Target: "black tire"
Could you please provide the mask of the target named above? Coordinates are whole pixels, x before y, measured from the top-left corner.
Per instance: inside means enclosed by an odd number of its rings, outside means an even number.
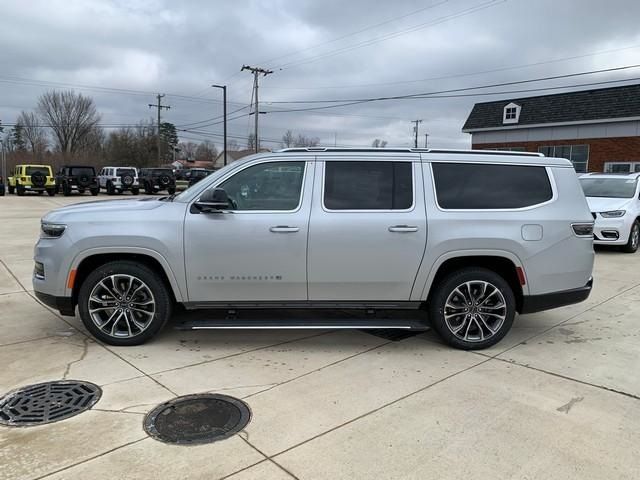
[[[56,189],[50,188],[46,190],[48,195],[51,196],[51,197],[56,195]]]
[[[60,185],[58,184],[57,183],[54,189],[54,193],[56,194],[59,194],[60,192]]]
[[[92,196],[97,196],[99,193],[100,189],[98,188],[92,188],[91,187],[90,192]]]
[[[8,188],[8,193],[10,194],[14,194],[15,190],[15,187],[9,185]]]
[[[71,189],[67,183],[65,181],[62,186],[63,195],[66,196],[70,196],[71,194]]]
[[[635,253],[638,249],[640,245],[640,223],[637,219],[632,226],[630,232],[629,238],[627,244],[620,248],[625,253]]]
[[[115,191],[115,189],[112,183],[111,182],[107,182],[106,186],[106,190],[108,195],[114,195]]]
[[[42,195],[44,192],[44,190],[40,190],[36,193],[39,195]]]
[[[143,344],[157,334],[170,318],[173,306],[171,297],[167,287],[158,274],[145,265],[131,261],[115,261],[102,265],[89,274],[80,287],[78,295],[78,306],[80,316],[86,328],[99,340],[110,345],[123,346],[131,346]],[[133,336],[122,337],[109,334],[100,329],[93,320],[89,312],[89,300],[92,290],[104,279],[117,274],[127,275],[135,277],[146,284],[152,295],[155,305],[155,312],[143,331]],[[104,315],[110,315],[111,311],[107,311]]]
[[[152,194],[153,191],[151,186],[149,182],[145,181],[144,184],[144,189],[146,194]]]
[[[135,187],[131,189],[131,193],[134,195],[138,195],[139,193],[139,188],[137,187]]]
[[[493,271],[484,268],[474,267],[467,267],[451,273],[435,286],[429,301],[429,320],[430,324],[447,344],[453,347],[464,350],[477,350],[487,348],[499,342],[508,332],[512,326],[516,311],[516,303],[513,290],[505,279]],[[454,291],[461,286],[465,292],[467,282],[471,282],[473,290],[470,296],[478,300],[477,306],[471,303],[465,304],[463,295],[457,295]],[[461,313],[450,318],[448,324],[445,318],[445,307],[450,314],[456,311],[445,306],[450,296],[454,305],[463,305],[459,307]],[[485,290],[486,296],[481,295],[481,285],[486,282],[494,288]],[[457,335],[454,331],[458,325],[462,325],[466,335]],[[489,312],[503,316],[503,319],[488,315]],[[461,308],[468,308],[470,312],[466,313]],[[493,289],[497,290],[501,295],[495,294]],[[484,299],[486,307],[481,306]],[[470,328],[463,327],[470,324]],[[505,307],[495,306],[501,304]],[[450,328],[449,324],[455,324]]]
[[[19,196],[24,196],[25,192],[25,188],[24,187],[20,185],[16,185],[16,194]]]
[[[0,185],[0,196],[5,196],[5,188],[3,184],[1,187]]]
[[[79,188],[78,191],[79,194],[84,194],[85,192],[85,188]]]
[[[171,188],[167,188],[169,189],[167,190],[170,195],[171,195],[175,194],[176,190],[175,187],[169,187]]]

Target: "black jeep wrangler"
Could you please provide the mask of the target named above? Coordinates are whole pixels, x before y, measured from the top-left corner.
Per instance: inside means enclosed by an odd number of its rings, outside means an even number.
[[[67,165],[60,168],[56,175],[55,180],[56,185],[55,190],[56,193],[62,192],[64,196],[69,196],[74,190],[81,194],[88,190],[94,196],[98,195],[100,188],[94,167],[90,166]]]
[[[170,194],[174,194],[176,190],[176,177],[172,169],[168,168],[144,168],[140,170],[139,181],[147,194],[156,193],[165,189]]]

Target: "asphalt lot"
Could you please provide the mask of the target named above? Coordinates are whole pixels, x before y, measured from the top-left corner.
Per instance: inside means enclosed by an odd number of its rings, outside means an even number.
[[[431,331],[396,342],[358,331],[216,331],[185,332],[169,328],[147,346],[123,348],[103,346],[86,335],[78,318],[61,317],[37,302],[31,293],[32,248],[38,236],[39,219],[46,211],[72,202],[91,201],[92,197],[0,196],[0,395],[21,386],[49,380],[70,379],[91,381],[103,387],[103,396],[93,409],[69,419],[43,426],[15,428],[0,427],[0,479],[149,479],[289,479],[405,479],[637,479],[640,468],[640,369],[640,254],[630,255],[610,250],[597,251],[594,291],[586,303],[517,318],[511,333],[496,347],[479,352],[461,352],[443,346]],[[254,416],[244,431],[228,440],[201,446],[171,446],[149,438],[142,429],[143,415],[160,403],[182,394],[218,392],[245,399]]]

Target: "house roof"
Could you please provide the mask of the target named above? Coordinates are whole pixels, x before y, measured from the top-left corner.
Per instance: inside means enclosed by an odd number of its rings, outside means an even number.
[[[540,96],[514,99],[510,98],[498,101],[475,104],[461,131],[469,132],[480,129],[500,128],[504,126],[511,128],[519,126],[535,125],[551,123],[569,123],[635,117],[640,117],[640,84],[626,86],[587,90]],[[511,102],[522,106],[518,123],[503,124],[503,111],[505,106]]]

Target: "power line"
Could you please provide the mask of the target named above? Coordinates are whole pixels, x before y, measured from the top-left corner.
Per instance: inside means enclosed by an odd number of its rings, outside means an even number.
[[[353,99],[308,100],[290,101],[277,101],[265,102],[269,104],[308,104],[329,103],[352,102],[362,102],[413,98],[419,98],[423,96],[428,96],[445,93],[449,93],[472,90],[514,85],[544,81],[562,79],[617,71],[621,71],[640,67],[640,64],[636,64],[618,67],[567,74],[550,76],[524,80],[505,82],[453,89],[437,91],[391,96]]]
[[[255,152],[258,153],[259,151],[259,137],[258,133],[259,117],[260,112],[259,109],[259,100],[258,96],[259,86],[259,75],[266,76],[273,73],[273,71],[260,67],[252,67],[247,65],[243,65],[240,71],[248,71],[252,73],[254,77],[254,83],[253,87],[255,103],[254,113],[255,117],[255,135],[254,133],[255,141]]]
[[[294,61],[276,66],[276,69],[281,70],[314,62],[318,60],[335,56],[350,51],[375,44],[429,27],[435,25],[439,24],[489,8],[505,2],[508,0],[491,0],[452,14],[446,15],[437,19],[410,27],[399,31],[384,35],[380,37],[361,42],[347,47],[344,47],[298,61]]]
[[[328,86],[294,87],[282,87],[268,86],[263,88],[271,90],[319,90],[359,88],[420,83],[431,81],[465,77],[506,71],[561,62],[606,54],[615,53],[627,50],[640,48],[639,44],[630,46],[578,55],[530,63],[473,72],[458,73],[412,80],[375,83]]]
[[[437,99],[448,98],[471,97],[487,96],[504,95],[516,93],[533,92],[555,90],[588,86],[608,85],[621,82],[638,81],[640,77],[630,77],[630,78],[615,80],[568,85],[517,90],[489,92],[480,92],[469,94],[437,95],[412,96],[374,99],[352,102],[334,105],[330,105],[319,107],[310,107],[297,109],[283,110],[270,110],[266,113],[283,113],[304,112],[320,110],[380,101],[397,99],[401,100],[406,99]],[[466,90],[472,90],[479,87],[474,87]]]
[[[265,60],[259,63],[272,63],[280,59],[296,55],[300,53],[314,49],[318,47],[337,42],[346,38],[357,35],[366,31],[374,29],[379,27],[417,14],[437,7],[448,2],[450,0],[444,0],[437,3],[413,11],[408,13],[385,21],[374,25],[368,26],[359,30],[340,36],[336,38],[319,43],[302,49],[285,54],[280,56]]]

